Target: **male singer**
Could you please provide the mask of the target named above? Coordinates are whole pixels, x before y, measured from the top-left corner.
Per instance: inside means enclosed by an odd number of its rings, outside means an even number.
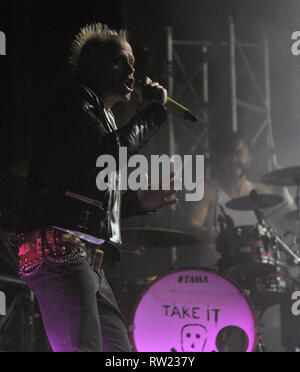
[[[109,154],[118,159],[120,147],[126,147],[130,155],[136,154],[159,129],[166,118],[165,105],[167,101],[167,92],[162,86],[147,79],[143,88],[144,106],[125,128],[118,129],[111,109],[117,102],[129,102],[134,89],[135,59],[125,31],[116,32],[101,23],[84,27],[74,41],[71,50],[70,60],[72,84],[59,92],[46,115],[41,118],[42,126],[34,138],[27,191],[22,212],[19,239],[20,273],[38,300],[44,324],[51,346],[55,352],[127,352],[131,350],[125,327],[114,297],[105,277],[103,269],[114,266],[120,258],[119,248],[121,244],[120,219],[177,203],[173,183],[171,191],[129,191],[124,194],[112,187],[104,191],[98,191],[95,180],[100,170],[95,167],[99,155]],[[121,169],[109,175],[109,185],[119,185]]]

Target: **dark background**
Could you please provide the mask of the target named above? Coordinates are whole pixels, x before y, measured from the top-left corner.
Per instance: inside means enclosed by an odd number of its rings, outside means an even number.
[[[7,56],[0,56],[0,117],[1,121],[0,150],[0,186],[5,185],[0,201],[9,212],[13,209],[2,199],[7,199],[12,183],[6,181],[6,176],[12,164],[21,160],[28,160],[31,146],[31,132],[33,125],[37,125],[43,130],[43,119],[47,114],[47,103],[56,92],[57,84],[67,77],[67,60],[70,43],[81,26],[94,22],[104,22],[115,28],[127,28],[136,54],[138,75],[146,74],[166,85],[166,40],[164,28],[172,25],[175,39],[188,40],[229,41],[228,16],[234,16],[239,41],[261,43],[264,35],[268,38],[270,46],[270,57],[273,125],[277,155],[281,166],[299,165],[299,125],[300,109],[299,100],[300,58],[291,54],[291,34],[299,28],[300,2],[295,0],[187,0],[183,2],[178,0],[115,0],[108,2],[87,0],[82,4],[66,1],[43,1],[29,0],[21,2],[14,0],[0,2],[0,30],[7,34]],[[209,63],[210,104],[205,107],[202,95],[201,76],[194,82],[199,93],[196,97],[186,94],[179,100],[201,115],[204,109],[208,114],[208,128],[212,135],[230,128],[230,91],[229,48],[211,47]],[[203,130],[203,124],[194,125],[175,120],[176,151],[180,154],[189,154],[194,145],[194,153],[202,154],[204,150],[203,143],[197,143],[196,138]],[[131,224],[135,226],[153,225],[188,229],[189,222],[185,215],[189,207],[184,202],[180,207],[181,214],[172,214],[172,220],[168,209],[150,218],[132,220]],[[267,171],[268,152],[264,135],[253,149],[254,163],[250,178],[256,180]],[[261,124],[262,116],[239,109],[239,126],[250,140]],[[192,73],[203,61],[199,47],[177,47],[177,51],[182,59],[188,72]],[[239,97],[254,103],[258,101],[248,76],[238,59],[238,72],[239,76],[238,91]],[[168,153],[168,131],[161,131],[145,150],[146,154]],[[262,54],[258,49],[254,60],[251,51],[246,51],[247,56],[253,61],[252,65],[260,86],[264,90]],[[137,102],[135,97],[129,105],[120,105],[115,109],[119,124],[123,125],[134,112]],[[174,65],[175,97],[184,81],[178,68]],[[22,182],[18,191],[24,186]]]
[[[299,129],[300,107],[299,102],[300,58],[291,54],[291,34],[299,28],[300,2],[295,0],[187,0],[183,2],[178,0],[114,0],[110,2],[87,0],[82,4],[66,1],[42,1],[30,0],[20,1],[1,1],[0,10],[0,30],[7,34],[7,56],[0,56],[0,114],[1,124],[0,147],[0,210],[6,210],[0,217],[0,226],[10,231],[14,231],[16,215],[25,181],[18,179],[18,186],[7,175],[13,163],[29,159],[31,143],[31,133],[33,125],[38,125],[43,130],[43,119],[47,114],[47,104],[57,89],[58,84],[66,78],[68,70],[67,61],[70,43],[80,28],[88,23],[99,22],[108,23],[111,27],[128,29],[137,60],[137,76],[145,74],[166,85],[166,45],[165,26],[173,26],[174,38],[181,40],[196,40],[217,42],[229,40],[228,17],[233,15],[239,41],[261,44],[264,36],[269,40],[271,77],[273,129],[275,134],[276,153],[282,166],[299,165]],[[229,49],[212,46],[209,51],[209,70],[210,102],[208,106],[203,103],[201,74],[195,81],[197,95],[185,94],[179,99],[201,117],[204,109],[208,114],[208,127],[211,135],[230,129],[231,122],[230,105],[230,78]],[[136,218],[126,223],[130,226],[154,226],[189,230],[188,207],[181,194],[182,202],[176,214],[165,209],[148,218]],[[176,152],[182,155],[193,153],[203,154],[205,150],[202,142],[196,139],[203,131],[203,123],[194,125],[175,119]],[[268,152],[265,133],[253,149],[254,161],[250,178],[256,180],[267,171]],[[238,96],[253,103],[259,103],[248,75],[238,58]],[[262,116],[239,109],[239,126],[250,141],[262,123]],[[201,64],[203,57],[198,47],[175,47],[190,75]],[[145,155],[168,153],[168,131],[163,129],[144,150]],[[262,61],[262,50],[245,52],[250,60],[259,85],[264,91],[264,73]],[[120,104],[115,110],[119,125],[123,125],[135,111],[138,99],[134,98],[129,105]],[[174,64],[175,97],[184,81],[178,67]]]
[[[299,74],[299,59],[290,53],[292,32],[300,28],[299,21],[300,3],[296,0],[204,0],[188,0],[184,2],[175,0],[152,1],[124,0],[106,2],[86,0],[82,5],[69,1],[45,1],[41,2],[30,0],[19,2],[15,1],[2,1],[0,7],[0,29],[7,34],[7,57],[0,56],[1,90],[1,119],[0,170],[7,170],[8,166],[15,161],[28,158],[28,150],[30,143],[30,129],[36,115],[49,99],[57,83],[66,76],[68,48],[73,37],[81,26],[91,22],[102,21],[116,28],[125,27],[129,29],[131,40],[137,51],[143,66],[148,65],[146,69],[148,73],[164,82],[165,76],[165,40],[164,27],[169,25],[174,27],[174,36],[179,39],[220,41],[228,39],[227,17],[232,14],[236,22],[239,39],[243,41],[260,42],[264,32],[270,41],[271,59],[272,109],[275,136],[279,161],[283,165],[298,164],[298,146],[299,90],[298,86]],[[212,100],[210,108],[213,121],[209,125],[220,127],[228,126],[228,94],[226,94],[222,109],[218,110],[221,104],[220,92],[227,92],[229,87],[228,55],[225,50],[216,52],[216,57],[211,64],[211,80]],[[244,113],[240,114],[240,125],[255,128],[260,125],[260,118],[249,117]],[[196,62],[197,52],[192,49],[184,48],[180,51],[182,59],[189,65]],[[191,139],[187,134],[185,139],[180,136],[180,140],[190,144]],[[146,55],[142,51],[145,46],[150,50]],[[199,96],[199,106],[203,103]]]
[[[0,210],[7,207],[6,201],[11,183],[6,181],[11,165],[21,160],[28,160],[31,146],[31,131],[34,123],[43,128],[43,116],[47,114],[47,104],[56,90],[57,84],[67,76],[67,60],[70,43],[80,27],[93,22],[104,22],[115,28],[127,28],[136,54],[138,75],[146,74],[166,85],[166,44],[164,27],[173,26],[175,39],[221,41],[228,41],[228,16],[234,16],[239,41],[261,43],[264,35],[268,38],[270,45],[272,108],[273,125],[277,155],[281,166],[291,166],[300,164],[299,135],[300,106],[299,102],[300,58],[291,55],[291,34],[300,28],[300,4],[299,0],[131,0],[112,0],[108,2],[87,0],[83,2],[66,1],[2,0],[0,4],[0,31],[5,32],[7,39],[7,56],[0,56],[0,191],[5,182],[5,194],[0,195]],[[186,94],[180,100],[201,115],[206,109],[209,119],[208,124],[211,134],[230,129],[230,95],[229,54],[228,48],[213,48],[210,52],[210,105],[204,105],[201,93],[201,78],[195,82],[200,92],[196,98]],[[170,252],[155,250],[142,262],[137,258],[126,257],[117,274],[121,277],[130,271],[134,277],[160,274],[169,271]],[[187,206],[184,202],[178,214],[164,211],[146,219],[134,219],[128,224],[136,226],[174,227],[183,230],[188,230]],[[202,153],[204,144],[195,142],[204,125],[193,126],[176,120],[175,132],[178,154],[188,154],[195,143],[195,153]],[[265,135],[253,150],[254,160],[251,178],[257,180],[267,169],[268,152]],[[262,122],[262,117],[240,109],[239,114],[239,125],[250,140]],[[179,47],[178,52],[190,73],[202,63],[202,56],[197,48]],[[238,88],[240,98],[257,103],[249,78],[239,66],[238,72],[240,77]],[[168,133],[162,131],[144,152],[158,154],[168,152]],[[133,99],[131,104],[115,107],[119,124],[123,125],[135,110],[137,100]],[[253,64],[260,86],[264,89],[261,57],[258,52]],[[179,71],[175,66],[175,96],[183,81]],[[6,243],[2,246],[3,252],[12,248],[7,244],[7,236],[1,237]],[[16,270],[6,266],[5,274],[16,275]]]

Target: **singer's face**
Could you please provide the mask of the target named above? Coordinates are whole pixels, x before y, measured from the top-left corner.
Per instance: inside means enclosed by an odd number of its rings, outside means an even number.
[[[105,52],[98,56],[99,60],[99,64],[97,64],[96,73],[96,77],[95,79],[98,86],[97,90],[101,92],[105,105],[110,108],[116,103],[122,101],[129,101],[134,90],[134,75],[135,71],[134,67],[135,61],[131,46],[128,42],[120,40],[109,41],[107,46],[104,50]]]
[[[226,174],[231,177],[238,179],[245,176],[247,170],[251,165],[251,157],[247,146],[244,141],[240,140],[237,144],[232,151],[228,155],[224,157],[222,167]]]

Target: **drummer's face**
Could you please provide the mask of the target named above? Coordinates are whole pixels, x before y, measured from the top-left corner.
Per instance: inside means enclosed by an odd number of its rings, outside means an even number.
[[[231,154],[227,154],[229,155],[224,159],[225,161],[225,170],[227,174],[235,178],[240,178],[244,176],[245,174],[247,169],[250,168],[251,164],[251,157],[247,146],[244,141],[240,140],[237,144]]]

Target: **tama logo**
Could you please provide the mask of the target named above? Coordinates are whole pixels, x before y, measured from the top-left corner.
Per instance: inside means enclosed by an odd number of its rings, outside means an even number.
[[[208,284],[208,277],[206,276],[179,276],[178,279],[178,283],[181,284],[188,284],[192,283],[199,284]]]
[[[1,55],[5,56],[6,54],[6,36],[4,32],[0,31],[0,55]]]

